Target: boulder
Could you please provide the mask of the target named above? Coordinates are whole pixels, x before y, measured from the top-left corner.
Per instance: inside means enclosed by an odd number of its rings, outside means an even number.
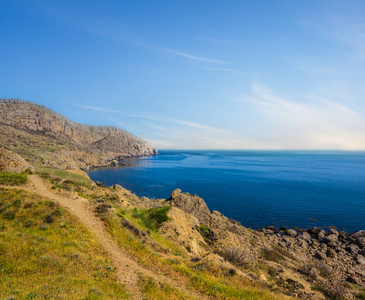
[[[359,248],[358,245],[351,243],[353,244],[348,245],[346,249],[347,251],[353,255],[355,255],[359,252]]]
[[[359,237],[359,238],[355,240],[356,244],[358,245],[360,249],[364,249],[365,247],[365,237]]]
[[[365,265],[365,257],[359,254],[356,256],[356,258],[357,262],[362,265]]]
[[[19,155],[11,151],[0,148],[0,172],[4,172],[21,173],[26,171],[30,171],[32,172],[36,170],[34,168],[31,164],[26,161]]]
[[[338,241],[338,235],[334,234],[330,234],[328,235],[323,238],[322,238],[321,242],[327,243],[327,244],[331,242],[335,242],[334,243]]]
[[[207,224],[211,219],[211,213],[203,199],[197,196],[186,193],[181,193],[181,189],[176,189],[171,193],[171,198],[166,200],[173,206],[177,207],[183,211],[187,213],[191,214],[198,219],[200,223]]]
[[[311,238],[310,234],[306,232],[303,232],[302,237],[302,238],[306,240],[310,240]]]
[[[327,257],[334,258],[338,257],[337,256],[337,255],[336,251],[332,249],[328,249],[326,253]]]
[[[297,231],[296,231],[293,229],[287,229],[285,232],[285,234],[292,237],[296,237],[298,235]]]
[[[275,232],[276,230],[275,226],[271,225],[270,225],[266,227],[266,229],[271,230]]]
[[[98,181],[95,181],[95,184],[100,187],[105,187],[107,186],[103,183]]]
[[[365,237],[365,230],[361,230],[351,234],[349,234],[349,237],[354,240],[355,240],[361,237]]]
[[[325,231],[319,228],[316,227],[308,229],[308,233],[312,236],[318,239],[318,240],[322,239],[325,235]]]
[[[326,258],[326,254],[325,254],[321,252],[317,252],[315,255],[315,259],[316,258],[320,260],[325,260]]]
[[[329,235],[333,234],[338,236],[339,234],[339,232],[335,229],[331,228],[330,230],[329,228],[328,235]]]
[[[114,184],[113,188],[116,190],[118,190],[123,191],[124,189],[121,185],[117,184]]]
[[[317,227],[313,227],[313,228],[308,229],[308,233],[311,235],[318,235],[318,233],[322,231],[321,229]]]
[[[266,235],[271,235],[275,233],[275,231],[271,229],[264,228],[263,230],[262,228],[262,232]]]
[[[171,193],[171,197],[169,198],[173,199],[177,197],[181,192],[181,189],[176,189]]]

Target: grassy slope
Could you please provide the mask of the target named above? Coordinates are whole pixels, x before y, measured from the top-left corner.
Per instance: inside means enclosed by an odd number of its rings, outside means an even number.
[[[198,262],[193,262],[184,253],[183,249],[179,246],[164,238],[155,230],[151,230],[150,226],[145,226],[155,221],[146,222],[145,217],[137,217],[135,209],[128,211],[118,211],[119,220],[111,214],[102,217],[106,224],[109,230],[122,247],[142,265],[147,268],[153,269],[164,274],[177,281],[183,282],[192,289],[209,297],[209,299],[245,299],[249,300],[260,299],[260,300],[289,299],[282,295],[278,296],[270,292],[264,285],[256,283],[211,264],[205,265]],[[151,299],[182,299],[188,299],[167,285],[158,284],[149,278],[141,278],[141,288],[146,298]],[[126,218],[131,226],[120,226],[120,219]],[[137,228],[141,234],[135,234],[136,230],[130,228],[133,226]]]
[[[121,285],[117,284],[113,268],[90,233],[70,215],[54,203],[20,190],[0,188],[0,284],[2,288],[0,298],[15,294],[18,298],[29,299],[33,297],[53,298],[59,295],[71,299],[122,299],[127,297]],[[256,283],[215,265],[192,261],[183,248],[160,235],[157,230],[161,222],[166,220],[167,209],[120,209],[118,202],[106,200],[117,209],[99,214],[106,226],[119,245],[143,266],[159,274],[164,274],[175,282],[179,282],[197,292],[205,295],[212,299],[263,299],[287,299],[284,295],[273,294],[265,284]],[[140,274],[139,286],[146,299],[195,299],[192,296],[171,286]],[[69,182],[67,187],[58,184],[57,188],[77,189],[80,184],[85,187],[80,178],[65,171],[55,170],[45,170],[50,176],[43,176],[48,179],[56,177]],[[25,174],[6,176],[8,185],[15,184]],[[107,192],[112,194],[112,188],[96,188]],[[120,226],[123,219],[127,221],[129,225]],[[93,188],[87,190],[90,195],[96,192]],[[58,180],[50,179],[55,185]],[[92,196],[89,201],[94,201]]]
[[[98,243],[94,238],[73,216],[53,202],[21,190],[15,189],[0,188],[0,299],[13,296],[17,299],[53,299],[57,297],[65,299],[128,299],[122,285],[118,283],[113,267]]]

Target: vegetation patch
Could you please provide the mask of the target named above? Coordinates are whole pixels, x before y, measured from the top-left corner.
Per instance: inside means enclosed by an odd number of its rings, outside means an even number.
[[[16,173],[4,172],[0,172],[0,185],[7,185],[11,186],[24,185],[27,181],[27,173]]]
[[[40,197],[40,196],[16,189],[0,188],[0,282],[1,286],[0,293],[0,299],[129,299],[122,285],[117,282],[117,278],[109,260],[101,247],[87,229],[81,225],[79,221],[56,203]]]
[[[203,224],[197,227],[196,228],[199,233],[200,233],[207,243],[211,243],[217,239],[215,233],[206,225]]]
[[[163,206],[165,207],[153,208],[145,210],[141,210],[133,209],[132,212],[132,216],[141,220],[143,224],[144,225],[148,228],[152,230],[157,230],[161,227],[163,223],[169,220],[169,218],[167,214],[170,208],[170,206]]]
[[[175,282],[181,282],[197,293],[206,295],[210,299],[234,299],[261,300],[290,299],[283,295],[276,295],[267,290],[267,287],[240,276],[236,275],[235,270],[229,270],[217,266],[213,264],[202,264],[200,259],[191,259],[191,257],[187,257],[178,245],[163,237],[156,230],[151,230],[148,241],[144,243],[142,237],[133,231],[137,228],[141,234],[148,229],[140,216],[141,210],[133,210],[118,210],[116,215],[120,218],[114,218],[110,215],[104,219],[105,225],[118,243],[124,250],[140,264],[146,268],[156,270],[156,272],[164,274]],[[139,283],[145,299],[180,299],[178,297],[162,291],[161,284],[146,278]],[[123,227],[119,224],[123,221]]]
[[[246,264],[248,260],[247,254],[244,250],[237,248],[230,248],[220,252],[218,254],[223,257],[228,261],[233,264],[237,266],[241,266]]]
[[[45,179],[49,180],[53,183],[56,188],[63,188],[69,190],[82,186],[91,187],[92,181],[88,178],[81,175],[72,173],[65,170],[48,168],[49,167],[39,167],[38,170],[40,176]]]
[[[168,300],[173,299],[179,300],[180,299],[196,299],[186,295],[181,291],[177,289],[166,283],[160,283],[162,282],[157,283],[152,277],[144,276],[146,277],[140,276],[138,284],[141,289],[144,299],[155,299],[157,300],[164,299]]]

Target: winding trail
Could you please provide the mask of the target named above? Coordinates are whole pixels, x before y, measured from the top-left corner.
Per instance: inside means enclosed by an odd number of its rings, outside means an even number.
[[[182,283],[176,283],[170,278],[153,272],[139,265],[124,252],[119,247],[105,227],[101,220],[94,215],[93,208],[89,204],[88,200],[79,196],[75,200],[70,192],[70,196],[64,196],[56,194],[50,190],[48,185],[37,175],[28,175],[30,183],[26,189],[32,192],[57,202],[62,206],[66,208],[82,222],[96,237],[116,268],[116,271],[119,282],[123,283],[129,294],[136,300],[143,299],[142,293],[138,287],[139,273],[151,277],[158,282],[164,282],[184,292],[191,297],[199,299],[209,299],[207,296],[199,294],[189,289]]]

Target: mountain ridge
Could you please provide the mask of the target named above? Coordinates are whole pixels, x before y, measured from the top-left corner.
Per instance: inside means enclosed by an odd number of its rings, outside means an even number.
[[[55,149],[51,149],[51,157],[47,158],[43,157],[43,161],[39,163],[53,167],[68,168],[79,168],[86,169],[91,167],[95,167],[116,164],[115,161],[121,161],[123,157],[134,156],[154,155],[158,154],[157,150],[144,140],[122,129],[112,126],[98,126],[81,124],[73,121],[45,106],[30,101],[26,101],[19,99],[0,99],[0,126],[4,130],[0,130],[0,144],[6,149],[16,151],[18,147],[23,150],[22,155],[33,162],[31,153],[24,153],[24,147],[19,147],[19,144],[30,147],[34,150],[39,148],[36,144],[37,139],[47,144],[52,144]],[[14,131],[13,137],[9,139],[9,131]]]

